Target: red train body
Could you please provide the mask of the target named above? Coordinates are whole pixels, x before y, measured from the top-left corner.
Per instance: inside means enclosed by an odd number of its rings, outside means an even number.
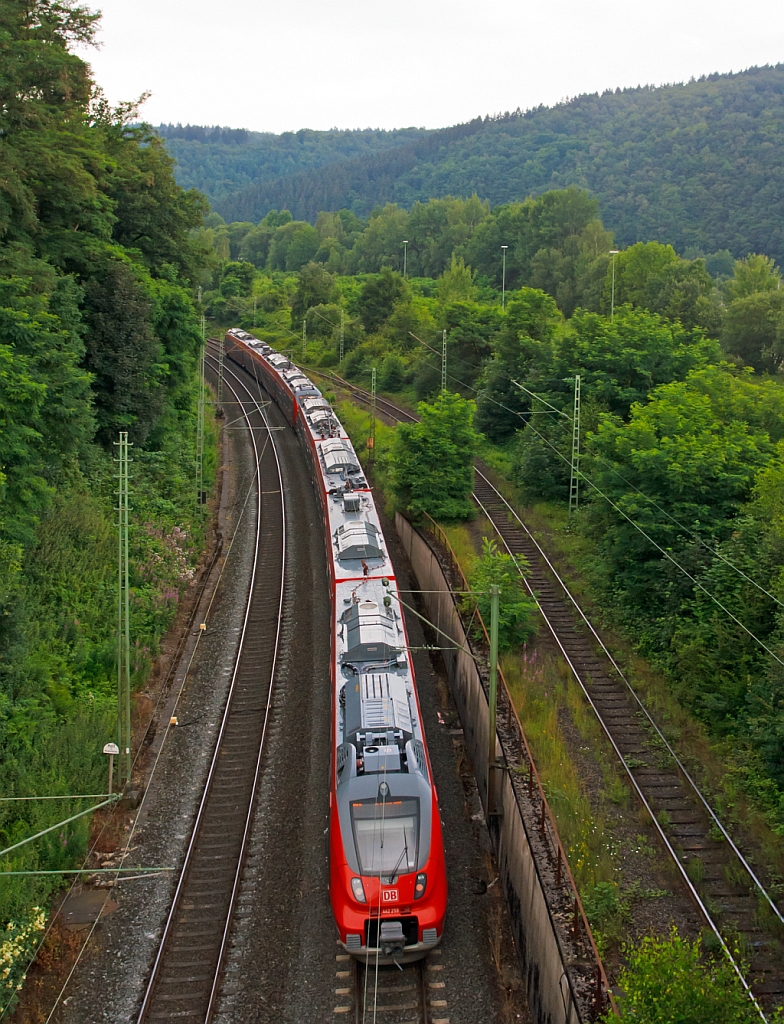
[[[225,354],[245,369],[270,393],[298,434],[307,456],[323,519],[331,598],[331,715],[332,753],[330,773],[330,900],[341,943],[348,953],[382,963],[411,961],[424,956],[441,941],[447,900],[447,885],[440,814],[426,746],[407,635],[393,571],[373,499],[348,436],[319,389],[285,356],[243,331],[234,329],[226,332]]]

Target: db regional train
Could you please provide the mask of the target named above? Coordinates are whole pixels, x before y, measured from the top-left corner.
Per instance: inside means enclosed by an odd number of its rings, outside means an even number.
[[[393,570],[373,498],[354,448],[332,407],[312,381],[283,354],[240,329],[230,329],[225,336],[225,354],[256,378],[281,408],[307,453],[313,482],[321,508],[329,571],[332,613],[331,628],[332,744],[330,803],[330,899],[341,943],[348,954],[385,963],[413,961],[424,956],[441,941],[447,902],[447,889],[441,820],[424,733],[408,639]]]

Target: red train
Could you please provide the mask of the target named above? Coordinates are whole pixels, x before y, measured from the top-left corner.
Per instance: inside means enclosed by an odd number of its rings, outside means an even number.
[[[316,386],[287,357],[244,331],[233,329],[226,333],[225,354],[256,378],[278,404],[298,434],[308,456],[313,482],[321,507],[330,574],[332,612],[331,633],[332,741],[330,808],[330,898],[340,940],[348,953],[382,963],[403,962],[422,958],[441,941],[448,898],[441,821],[423,727],[406,629],[391,563],[373,499],[352,444],[331,407]]]

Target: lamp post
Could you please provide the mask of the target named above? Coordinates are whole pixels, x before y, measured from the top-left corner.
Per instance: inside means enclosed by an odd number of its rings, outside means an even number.
[[[615,257],[619,252],[619,250],[610,250],[610,255],[612,255],[612,274],[611,297],[611,320],[614,320],[614,299],[615,277]]]
[[[404,273],[403,275],[405,279],[407,275],[407,250],[408,240],[403,240],[404,250]]]
[[[505,273],[506,251],[508,247],[507,245],[502,245],[502,292],[502,309],[506,308],[505,307]]]

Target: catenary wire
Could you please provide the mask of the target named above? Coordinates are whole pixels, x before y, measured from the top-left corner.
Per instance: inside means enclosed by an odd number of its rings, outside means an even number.
[[[69,984],[84,952],[91,940],[99,919],[95,919],[87,935],[46,1019],[46,1024],[49,1023]],[[214,601],[226,565],[245,513],[250,496],[253,492],[255,477],[250,485],[237,521],[234,532],[205,614],[206,619]],[[172,709],[176,709],[204,633],[200,630]],[[139,808],[140,812],[149,793],[149,782],[154,776],[172,725],[170,721],[165,728],[164,737],[149,776],[148,785]],[[126,842],[126,855],[136,828],[137,814]],[[27,971],[37,955],[50,929],[49,928],[39,944],[28,965]],[[257,460],[257,471],[271,435],[268,434],[264,442],[264,446]],[[4,1017],[10,1005],[10,1001],[0,1015],[0,1020]]]

